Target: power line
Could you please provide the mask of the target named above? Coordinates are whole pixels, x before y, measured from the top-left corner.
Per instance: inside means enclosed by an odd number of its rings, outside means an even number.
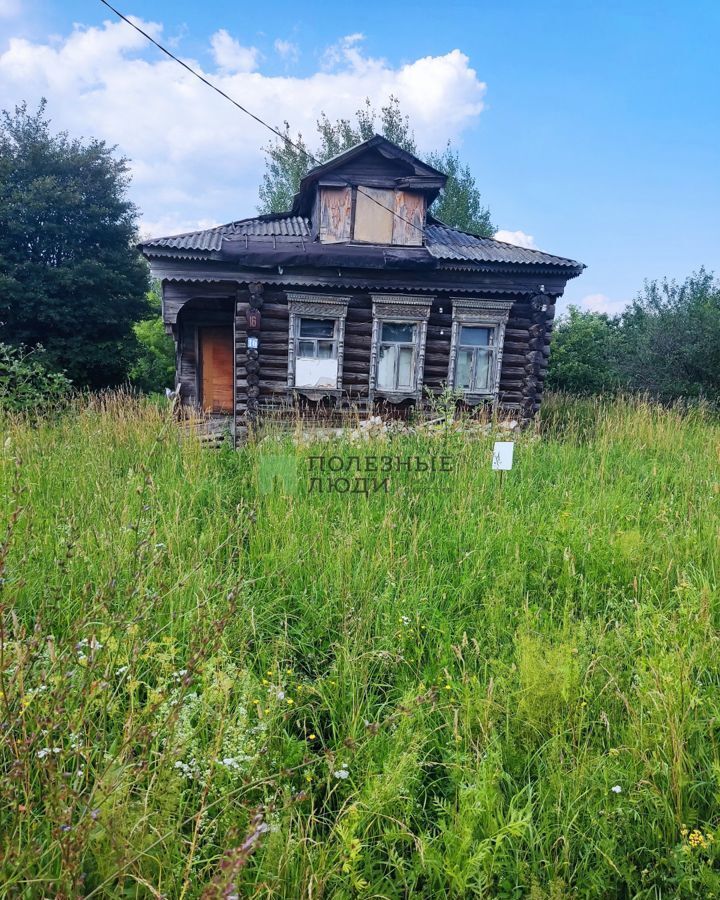
[[[322,165],[317,159],[301,145],[294,142],[287,136],[241,104],[174,54],[112,5],[106,0],[99,1],[123,21],[139,33],[163,53],[240,110],[303,155],[315,166]],[[422,231],[422,227],[417,225],[382,203],[358,185],[357,190],[362,192],[365,197],[400,220],[417,230]],[[344,180],[347,186],[352,187],[350,181]]]

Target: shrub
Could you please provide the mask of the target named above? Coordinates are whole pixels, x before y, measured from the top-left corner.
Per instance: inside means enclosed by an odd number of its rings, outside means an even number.
[[[41,346],[32,350],[0,343],[0,409],[16,412],[40,411],[56,405],[68,397],[71,389],[71,382],[64,374],[51,370],[46,366],[44,357],[45,351]]]
[[[134,333],[139,346],[135,360],[130,370],[130,379],[133,385],[146,392],[162,392],[167,387],[174,387],[175,371],[175,353],[173,338],[165,333],[161,313],[161,291],[159,282],[154,282],[147,296],[148,317],[136,323],[133,327]]]

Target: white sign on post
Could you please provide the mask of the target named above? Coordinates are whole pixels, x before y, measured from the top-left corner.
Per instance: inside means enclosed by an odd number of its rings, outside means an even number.
[[[499,441],[494,443],[492,465],[492,469],[502,471],[512,469],[514,446],[514,442],[510,441]]]

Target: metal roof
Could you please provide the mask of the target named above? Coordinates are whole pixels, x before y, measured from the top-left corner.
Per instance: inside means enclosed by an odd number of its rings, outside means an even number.
[[[274,253],[293,245],[293,251],[313,255],[313,261],[316,265],[318,253],[323,254],[323,246],[310,241],[311,233],[310,219],[298,216],[268,215],[241,220],[207,229],[144,241],[140,245],[141,250],[151,256],[166,255],[178,256],[177,251],[189,251],[202,257],[212,254],[214,259],[225,257],[224,248],[236,260],[242,261],[243,245],[255,256],[259,251],[272,265]],[[472,235],[431,220],[425,227],[425,250],[433,259],[472,265],[490,263],[510,265],[541,265],[566,268],[581,271],[585,265],[574,260],[526,248],[489,238]],[[331,250],[339,250],[338,245],[328,245],[328,264],[333,266]],[[421,248],[407,248],[417,255]],[[368,250],[372,250],[372,245],[363,245]]]
[[[428,224],[425,229],[425,246],[434,257],[444,260],[454,260],[474,262],[491,262],[513,264],[541,264],[574,268],[584,268],[583,264],[573,260],[522,247],[490,238],[475,236],[441,224]]]
[[[294,216],[260,216],[213,227],[208,229],[193,231],[172,236],[150,239],[140,243],[141,249],[165,248],[179,250],[212,251],[221,251],[223,240],[246,236],[294,236],[309,237],[309,220]]]

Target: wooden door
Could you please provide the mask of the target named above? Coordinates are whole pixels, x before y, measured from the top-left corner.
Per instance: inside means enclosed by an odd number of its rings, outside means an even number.
[[[216,413],[233,413],[233,357],[234,345],[232,327],[203,327],[199,329],[202,391],[201,402],[204,410]]]

